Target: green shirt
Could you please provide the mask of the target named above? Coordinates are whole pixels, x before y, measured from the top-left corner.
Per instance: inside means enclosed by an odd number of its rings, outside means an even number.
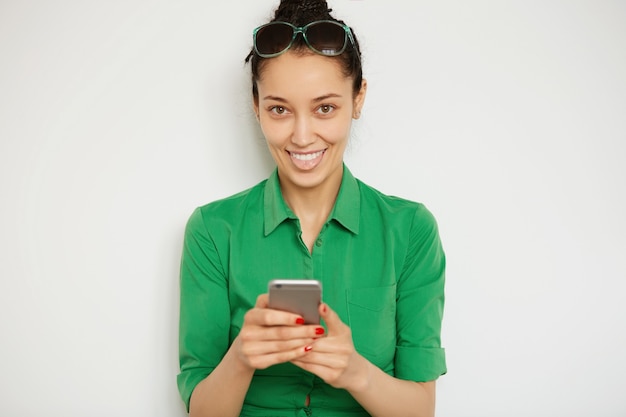
[[[355,347],[361,355],[390,375],[403,379],[417,381],[432,381],[446,372],[445,355],[440,343],[440,333],[444,301],[444,280],[445,258],[434,217],[422,204],[384,195],[354,178],[345,166],[342,181],[336,202],[310,253],[302,240],[299,221],[283,200],[276,171],[266,180],[246,191],[196,209],[187,223],[181,267],[180,356],[179,390],[188,407],[192,389],[217,366],[241,328],[244,314],[254,306],[258,295],[267,292],[268,281],[277,278],[317,279],[322,282],[324,300],[351,329]],[[255,372],[244,403],[241,416],[368,416],[347,391],[333,388],[317,377],[288,362]],[[310,407],[304,408],[306,395],[310,395]]]

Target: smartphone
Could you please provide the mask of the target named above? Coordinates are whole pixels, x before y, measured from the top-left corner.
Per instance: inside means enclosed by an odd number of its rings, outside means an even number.
[[[304,319],[306,324],[319,324],[320,320],[318,307],[321,302],[322,291],[322,287],[320,282],[316,280],[300,279],[276,279],[269,282],[268,286],[269,300],[269,307],[275,309],[291,312],[301,315]]]

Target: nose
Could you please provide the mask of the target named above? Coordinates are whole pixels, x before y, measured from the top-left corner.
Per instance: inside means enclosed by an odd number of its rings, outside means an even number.
[[[296,145],[303,148],[315,141],[313,127],[312,122],[309,118],[304,115],[300,115],[296,118],[295,118],[291,142]]]

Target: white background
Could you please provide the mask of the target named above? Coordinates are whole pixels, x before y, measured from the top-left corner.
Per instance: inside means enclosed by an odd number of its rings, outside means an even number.
[[[447,349],[449,372],[438,383],[439,417],[554,416],[625,416],[626,334],[626,3],[617,0],[421,1],[333,0],[330,6],[354,28],[363,46],[365,72],[370,87],[362,119],[356,122],[346,160],[356,176],[385,192],[424,202],[438,218],[449,262],[443,341]],[[3,0],[0,4],[0,410],[2,416],[184,416],[175,383],[177,371],[178,265],[184,224],[194,207],[250,187],[267,176],[273,166],[251,112],[248,68],[242,64],[251,44],[251,29],[268,19],[277,1]]]

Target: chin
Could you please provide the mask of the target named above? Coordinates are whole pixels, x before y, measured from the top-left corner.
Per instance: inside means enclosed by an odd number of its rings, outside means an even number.
[[[295,186],[299,188],[308,189],[316,188],[324,183],[328,178],[312,173],[299,173],[287,176],[287,180]]]
[[[329,170],[328,167],[319,166],[315,169],[307,172],[290,170],[286,176],[288,181],[298,188],[305,189],[313,189],[324,185],[330,182],[334,182],[337,177],[337,172],[342,172],[342,165],[339,165],[338,168]]]

